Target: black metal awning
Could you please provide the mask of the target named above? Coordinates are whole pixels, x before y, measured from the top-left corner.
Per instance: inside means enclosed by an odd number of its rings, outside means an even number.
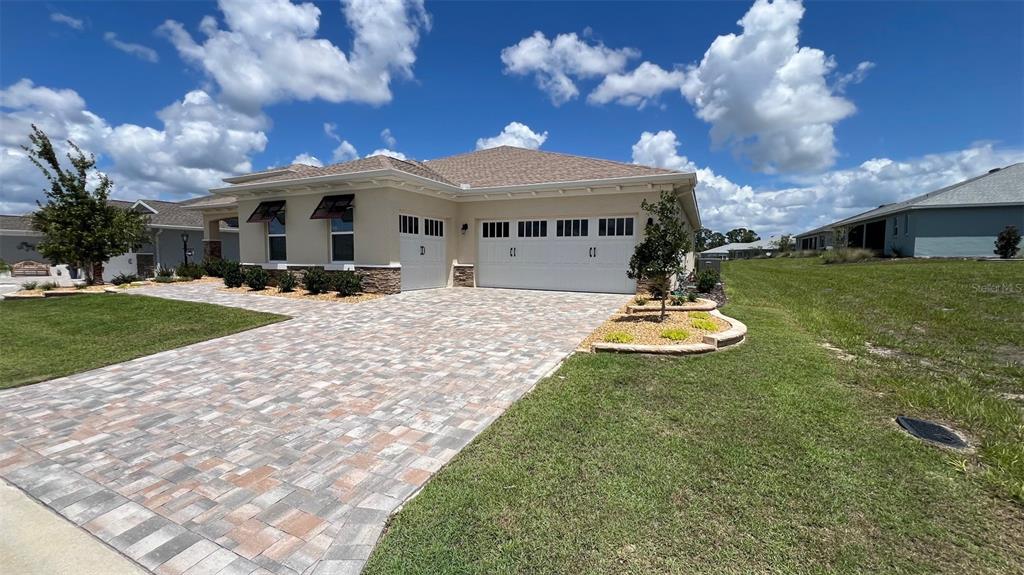
[[[247,220],[248,223],[263,223],[271,221],[285,206],[285,200],[277,200],[275,201],[267,201],[261,202]]]
[[[342,195],[324,196],[309,219],[330,219],[343,217],[347,209],[351,207],[354,198],[354,194],[346,194]]]

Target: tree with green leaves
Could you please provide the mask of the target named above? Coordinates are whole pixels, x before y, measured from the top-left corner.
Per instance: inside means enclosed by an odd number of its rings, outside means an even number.
[[[56,151],[45,133],[33,124],[33,133],[29,136],[32,146],[22,146],[31,160],[43,173],[49,183],[46,204],[38,202],[39,208],[32,216],[32,227],[44,236],[35,248],[44,256],[53,261],[65,263],[87,271],[90,283],[103,283],[103,263],[137,247],[147,239],[146,216],[130,210],[121,209],[108,204],[108,198],[112,183],[106,175],[95,169],[95,157],[84,153],[73,141],[68,141],[71,151],[66,155],[73,168],[65,169],[58,159]],[[89,176],[95,176],[97,183],[90,192],[88,184]]]
[[[674,275],[683,273],[687,254],[691,251],[692,243],[685,226],[677,198],[672,192],[662,192],[660,200],[655,203],[645,199],[642,203],[642,208],[651,215],[644,229],[644,240],[637,244],[630,260],[627,274],[629,278],[647,282],[662,292],[660,321],[664,321],[666,314],[666,302],[671,289],[671,280]]]
[[[758,235],[752,230],[741,227],[740,228],[736,228],[727,232],[725,236],[728,243],[748,243],[756,241],[760,239]]]
[[[786,234],[782,234],[776,242],[776,249],[781,253],[787,253],[791,251],[793,247],[793,236]]]
[[[1016,256],[1019,251],[1019,246],[1021,242],[1021,234],[1014,225],[1008,225],[998,235],[996,240],[994,253],[998,255],[1003,259],[1010,259]]]

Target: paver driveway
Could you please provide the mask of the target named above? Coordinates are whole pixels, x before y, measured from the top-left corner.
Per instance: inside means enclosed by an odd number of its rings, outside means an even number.
[[[138,293],[279,312],[294,317],[288,321],[32,386],[0,392],[0,475],[147,568],[162,573],[214,574],[281,573],[358,573],[391,512],[576,346],[581,339],[627,300],[626,296],[480,289],[454,289],[411,292],[354,305],[233,294],[218,290],[216,283],[142,288]]]

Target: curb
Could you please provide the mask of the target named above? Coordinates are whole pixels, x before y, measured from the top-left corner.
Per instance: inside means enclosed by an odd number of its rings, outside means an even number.
[[[721,350],[725,348],[734,346],[745,341],[747,326],[736,319],[726,316],[716,309],[709,312],[714,316],[727,322],[730,326],[727,330],[713,334],[704,335],[702,343],[667,345],[622,344],[601,342],[592,344],[591,349],[598,353],[635,353],[665,355],[697,355]]]

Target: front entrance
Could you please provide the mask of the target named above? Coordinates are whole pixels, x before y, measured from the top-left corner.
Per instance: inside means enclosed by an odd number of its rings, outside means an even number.
[[[445,224],[443,220],[404,214],[399,216],[400,234],[401,291],[446,287],[448,278],[448,270],[445,246]]]
[[[137,275],[141,278],[149,278],[155,276],[155,259],[153,254],[139,254],[135,254],[137,266]]]
[[[484,221],[479,224],[478,275],[477,285],[484,287],[494,287],[612,293],[634,293],[637,284],[625,275],[636,241],[637,230],[633,216],[616,217]]]

